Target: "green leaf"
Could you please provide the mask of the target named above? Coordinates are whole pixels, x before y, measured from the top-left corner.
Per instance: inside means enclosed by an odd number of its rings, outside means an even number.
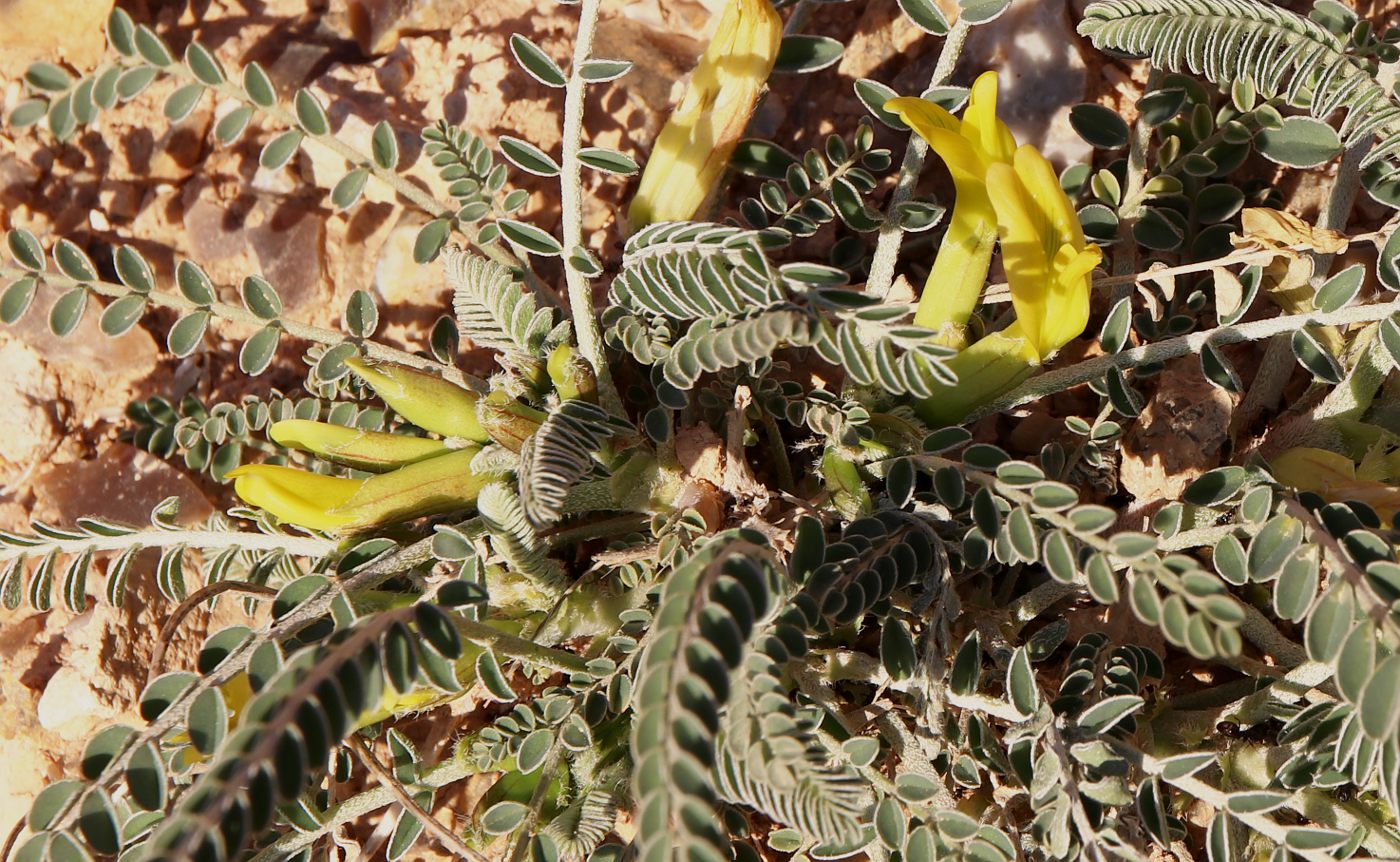
[[[958,0],[963,13],[961,17],[971,24],[984,24],[996,19],[1007,9],[1010,4],[1011,0]]]
[[[1331,662],[1339,652],[1352,626],[1354,609],[1350,591],[1342,586],[1334,586],[1317,603],[1307,621],[1304,634],[1308,655],[1314,661]]]
[[[117,52],[124,56],[131,57],[135,52],[135,44],[134,40],[135,26],[129,14],[121,8],[114,8],[107,18],[106,27],[108,41]]]
[[[895,777],[895,790],[899,797],[907,802],[919,803],[935,797],[940,789],[930,778],[914,773],[901,773]]]
[[[165,43],[151,28],[144,24],[137,26],[134,41],[137,52],[145,59],[154,66],[164,68],[175,62],[174,57]]]
[[[81,321],[87,305],[88,291],[83,287],[75,287],[62,294],[50,309],[48,324],[51,332],[61,338],[71,334]]]
[[[1379,250],[1378,254],[1377,275],[1383,286],[1392,291],[1400,291],[1400,229],[1392,230],[1384,245]]]
[[[13,324],[20,320],[30,306],[37,291],[37,280],[33,277],[26,277],[18,280],[8,286],[0,297],[0,321],[7,325]]]
[[[247,276],[242,283],[240,292],[242,303],[248,311],[263,320],[275,320],[283,311],[282,301],[276,290],[264,279],[258,276]]]
[[[1254,136],[1255,145],[1259,152],[1274,162],[1291,167],[1300,168],[1315,167],[1329,161],[1341,151],[1342,144],[1336,131],[1326,123],[1309,117],[1291,116],[1284,118],[1282,128],[1276,129],[1262,129]]]
[[[854,85],[855,94],[864,107],[877,119],[886,126],[898,130],[908,130],[908,126],[895,113],[884,110],[885,103],[899,95],[896,91],[884,84],[874,80],[862,78],[857,80]]]
[[[214,87],[224,83],[227,77],[222,67],[215,56],[204,46],[196,41],[192,41],[187,47],[185,54],[185,61],[191,71],[198,80],[209,86]]]
[[[503,156],[514,165],[527,172],[538,176],[549,177],[557,176],[561,170],[559,164],[545,152],[529,142],[503,134],[498,140],[498,145]]]
[[[440,218],[429,222],[422,227],[416,237],[413,252],[415,263],[424,264],[435,260],[446,242],[451,229],[451,220]]]
[[[371,139],[372,156],[376,165],[385,170],[394,170],[397,166],[399,159],[399,150],[397,138],[391,126],[386,121],[380,121],[374,128]]]
[[[937,36],[943,36],[950,30],[950,24],[935,0],[898,0],[898,5],[906,16],[918,27],[925,32]]]
[[[186,118],[194,111],[205,91],[204,85],[197,83],[191,83],[183,86],[172,92],[165,102],[163,110],[166,118],[173,123],[178,123]]]
[[[252,108],[244,104],[231,110],[216,123],[214,133],[217,140],[225,146],[231,145],[239,139],[247,128],[254,113]]]
[[[1292,793],[1285,791],[1258,790],[1231,793],[1226,800],[1226,810],[1234,814],[1261,814],[1276,810],[1286,804]]]
[[[506,239],[531,253],[542,256],[559,256],[563,250],[562,245],[549,233],[529,223],[508,219],[498,219],[497,224]]]
[[[579,158],[582,163],[597,170],[615,175],[628,176],[636,175],[640,169],[635,160],[623,153],[613,149],[598,147],[584,147],[579,152]]]
[[[1219,505],[1235,496],[1242,488],[1248,477],[1247,471],[1242,467],[1232,465],[1208,471],[1193,481],[1187,486],[1182,495],[1183,500],[1194,505],[1210,507]]]
[[[239,365],[243,372],[251,376],[258,376],[269,367],[276,353],[282,329],[274,322],[264,327],[244,342],[239,354]]]
[[[118,298],[107,305],[100,317],[99,324],[103,333],[110,337],[116,337],[126,333],[138,323],[144,313],[147,303],[146,297],[140,294],[131,294]]]
[[[206,755],[214,753],[222,743],[229,729],[229,710],[222,693],[217,686],[205,690],[196,696],[190,707],[187,721],[190,740],[196,750]]]
[[[352,170],[339,180],[332,190],[331,199],[334,206],[341,210],[347,210],[355,204],[362,194],[369,176],[369,170],[365,168],[357,168]]]
[[[1230,393],[1239,394],[1244,391],[1244,385],[1233,365],[1215,345],[1208,341],[1202,345],[1200,357],[1202,373],[1210,384]]]
[[[982,651],[979,633],[975,628],[964,640],[955,656],[949,678],[950,689],[956,694],[969,695],[976,693],[981,671]]]
[[[118,247],[114,255],[114,264],[118,275],[123,284],[141,293],[148,293],[155,288],[154,275],[148,263],[140,253],[130,246],[124,245]]]
[[[35,798],[30,808],[27,822],[31,832],[43,831],[53,824],[57,816],[83,789],[83,783],[76,780],[68,779],[56,782],[44,788]]]
[[[874,821],[877,836],[889,851],[902,849],[908,830],[908,823],[902,807],[897,800],[888,797],[881,800],[876,807]]]
[[[53,257],[60,271],[74,280],[85,282],[92,282],[97,280],[97,273],[90,259],[82,249],[67,239],[59,239],[53,250]]]
[[[1017,648],[1013,655],[1007,671],[1007,690],[1010,703],[1024,716],[1034,715],[1040,705],[1040,695],[1026,648],[1022,646]]]
[[[106,855],[114,855],[121,851],[123,842],[116,812],[105,790],[97,788],[87,794],[82,801],[77,822],[78,828],[87,844],[98,853]]]
[[[259,161],[262,168],[269,170],[280,170],[288,163],[295,154],[300,146],[304,136],[301,131],[293,129],[281,133],[268,142],[261,151]]]
[[[35,90],[54,93],[62,93],[68,90],[73,84],[73,79],[65,70],[54,64],[46,62],[37,62],[30,65],[26,71],[24,77],[25,81]]]
[[[479,654],[475,663],[477,674],[489,696],[497,701],[505,703],[514,702],[518,696],[510,685],[494,655],[489,649]]]
[[[824,69],[839,61],[844,50],[842,43],[829,37],[809,35],[787,35],[782,38],[773,71],[778,72],[804,74]]]
[[[12,111],[9,117],[9,123],[13,129],[22,129],[34,125],[44,118],[48,109],[48,103],[45,99],[35,98],[23,101]]]
[[[1131,320],[1131,297],[1124,297],[1116,302],[1105,319],[1100,335],[1100,342],[1105,352],[1111,354],[1120,352],[1127,344],[1130,332]]]
[[[120,99],[124,101],[134,98],[141,93],[145,91],[158,75],[158,70],[149,66],[140,66],[121,73],[116,84],[116,92]]]
[[[1369,738],[1382,742],[1391,736],[1400,720],[1400,655],[1394,655],[1387,658],[1378,665],[1364,688],[1357,706],[1361,728]]]
[[[522,803],[507,800],[495,804],[485,811],[480,818],[481,827],[488,835],[503,835],[511,833],[524,821],[529,809]]]
[[[1084,103],[1075,106],[1070,110],[1069,121],[1074,130],[1087,142],[1096,147],[1104,149],[1117,149],[1128,145],[1130,132],[1127,123],[1119,113],[1105,106],[1092,103]]]
[[[1110,730],[1126,718],[1141,709],[1145,703],[1143,699],[1136,695],[1118,695],[1106,698],[1090,706],[1081,713],[1077,720],[1080,729],[1093,736],[1098,736]]]
[[[1363,264],[1358,263],[1347,267],[1327,280],[1318,290],[1314,300],[1316,306],[1321,312],[1330,313],[1339,310],[1349,304],[1357,295],[1365,278],[1366,270]]]
[[[632,61],[591,58],[585,61],[579,68],[580,77],[590,83],[597,83],[615,80],[626,74],[632,69],[633,65]]]
[[[548,755],[554,743],[554,731],[549,728],[540,728],[527,735],[521,743],[517,756],[517,769],[523,774],[529,774],[540,768]]]
[[[346,330],[355,338],[367,338],[372,335],[377,327],[379,316],[377,306],[370,294],[363,290],[354,290],[348,300],[343,319]]]
[[[35,236],[27,230],[17,228],[10,230],[7,234],[7,242],[11,255],[15,261],[28,270],[42,272],[46,266],[46,260],[42,247]]]
[[[267,108],[274,107],[277,103],[276,91],[270,78],[255,60],[244,67],[242,79],[244,90],[252,102],[260,107]]]
[[[330,122],[325,110],[317,96],[305,88],[300,88],[294,96],[294,107],[300,126],[306,133],[314,137],[321,137],[330,133]]]
[[[162,674],[146,686],[139,699],[139,711],[142,718],[148,722],[156,720],[169,708],[170,704],[194,684],[197,678],[195,675],[187,672],[176,671]]]
[[[881,662],[894,681],[900,681],[911,678],[916,668],[917,653],[914,641],[907,625],[901,620],[895,617],[888,617],[882,627],[880,646]]]
[[[167,338],[167,347],[170,353],[179,358],[186,357],[195,351],[202,341],[210,318],[210,313],[201,309],[183,314],[170,329]]]
[[[558,65],[537,44],[516,32],[510,36],[510,49],[516,60],[525,71],[539,82],[549,87],[562,88],[566,83],[566,77]]]
[[[1291,337],[1291,347],[1298,362],[1315,377],[1328,384],[1337,384],[1343,380],[1345,373],[1341,366],[1321,342],[1305,329],[1300,328],[1294,331]]]

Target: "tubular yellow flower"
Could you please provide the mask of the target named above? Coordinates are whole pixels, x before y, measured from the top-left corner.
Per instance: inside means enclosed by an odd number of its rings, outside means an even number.
[[[1021,335],[1029,340],[1041,362],[1082,332],[1088,320],[1092,270],[1103,260],[1099,247],[1087,245],[1078,217],[1049,162],[1034,148],[1026,144],[1015,151],[1013,165],[993,165],[987,173],[987,188],[997,214],[1004,264]]]
[[[946,162],[956,187],[956,199],[948,227],[919,303],[913,324],[940,331],[942,342],[964,350],[949,363],[960,382],[918,405],[927,420],[942,423],[956,422],[979,405],[1025,380],[1042,361],[1084,330],[1089,314],[1090,273],[1102,258],[1097,246],[1087,246],[1075,212],[1049,163],[1032,146],[1017,147],[1011,132],[997,116],[997,74],[985,72],[974,82],[962,120],[925,99],[901,97],[887,101],[885,108],[898,114]],[[998,237],[1018,319],[1011,326],[968,347],[964,329],[981,296]]]
[[[280,445],[316,454],[334,462],[370,472],[384,472],[400,466],[440,455],[450,451],[445,443],[439,440],[369,431],[316,421],[293,419],[273,423],[268,430],[268,436]]]
[[[345,362],[358,376],[364,379],[379,397],[398,414],[420,428],[449,437],[458,437],[485,443],[488,438],[476,418],[477,395],[435,375],[403,366],[388,364],[371,364],[361,359],[353,358]]]
[[[334,531],[344,527],[351,518],[331,515],[329,511],[346,502],[358,491],[364,480],[324,476],[285,466],[258,464],[241,466],[226,474],[233,479],[235,492],[246,503],[266,510],[282,521],[317,530]]]
[[[939,106],[921,98],[903,97],[887,101],[885,109],[896,113],[924,139],[949,168],[956,190],[956,199],[946,234],[929,276],[914,319],[915,325],[945,331],[945,342],[958,348],[965,344],[962,328],[973,312],[986,281],[997,234],[998,220],[987,185],[988,170],[994,165],[1010,165],[1016,145],[1008,128],[996,116],[998,84],[995,72],[981,74],[972,87],[967,107],[961,121]]]
[[[235,492],[247,503],[264,509],[284,521],[317,530],[344,533],[474,506],[480,490],[497,475],[477,476],[469,466],[479,448],[467,447],[362,480],[328,477],[278,465],[246,465],[229,472],[235,480]]]
[[[715,34],[695,70],[685,94],[655,142],[627,216],[633,229],[658,221],[691,220],[706,202],[736,148],[775,62],[781,38],[782,22],[769,0],[730,0],[719,20]]]

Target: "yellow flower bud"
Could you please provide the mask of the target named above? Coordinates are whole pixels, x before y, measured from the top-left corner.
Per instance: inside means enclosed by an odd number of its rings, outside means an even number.
[[[561,399],[596,401],[597,389],[597,382],[592,370],[578,355],[576,350],[570,344],[561,344],[552,350],[547,361],[547,373]]]
[[[775,62],[782,34],[782,21],[769,0],[730,0],[720,17],[715,35],[694,71],[685,95],[656,140],[627,215],[633,229],[655,222],[692,220],[710,197],[744,131]]]
[[[872,499],[860,475],[856,464],[834,448],[828,448],[824,454],[821,463],[822,478],[833,503],[844,518],[851,520],[870,513],[874,508]]]
[[[346,359],[346,365],[367,382],[377,395],[392,409],[411,423],[426,430],[449,437],[457,437],[482,442],[488,439],[476,418],[477,394],[432,374],[407,367],[389,364],[371,364],[361,359]]]
[[[382,472],[452,451],[440,440],[369,431],[315,421],[294,419],[273,423],[268,430],[268,436],[280,445],[313,453],[340,464],[371,472]]]

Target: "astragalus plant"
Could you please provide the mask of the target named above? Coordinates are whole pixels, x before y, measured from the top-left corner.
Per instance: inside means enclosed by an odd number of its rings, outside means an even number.
[[[267,279],[216,286],[194,260],[161,277],[132,244],[99,263],[71,240],[10,230],[0,317],[14,323],[41,290],[58,293],[48,324],[63,336],[88,312],[113,336],[173,308],[166,344],[176,357],[209,348],[208,330],[242,338],[237,364],[252,377],[304,350],[304,390],[214,404],[154,397],[130,406],[129,439],[228,486],[227,510],[202,529],[177,526],[167,506],[141,526],[86,519],[0,536],[1,597],[8,608],[120,602],[129,579],[153,577],[179,615],[225,592],[270,612],[209,636],[194,665],[158,675],[139,698],[140,726],[109,726],[89,741],[78,772],[43,790],[7,850],[15,861],[338,859],[343,836],[379,823],[391,861],[423,841],[470,860],[1035,859],[1400,859],[1400,561],[1400,423],[1393,372],[1400,361],[1400,235],[1390,214],[1400,201],[1399,31],[1326,0],[1304,16],[1261,0],[1097,0],[1081,13],[1077,31],[1103,53],[1145,59],[1137,98],[1073,108],[1070,123],[1095,149],[1091,164],[1055,165],[999,118],[997,69],[954,71],[969,32],[1002,14],[1009,0],[900,0],[900,10],[942,48],[926,93],[901,94],[873,79],[854,82],[869,117],[800,155],[745,133],[771,76],[826,69],[844,50],[838,39],[802,34],[809,3],[730,0],[646,162],[589,142],[585,94],[630,74],[629,58],[593,56],[600,0],[581,0],[572,58],[555,57],[520,33],[508,40],[522,73],[563,92],[557,152],[511,136],[492,142],[443,122],[416,131],[376,126],[368,153],[346,144],[310,90],[280,95],[257,63],[235,70],[195,41],[178,57],[164,37],[119,8],[108,20],[109,60],[88,75],[37,63],[9,120],[58,147],[162,76],[178,80],[164,113],[177,121],[205,97],[234,102],[212,131],[223,145],[268,127],[260,164],[278,170],[303,147],[326,147],[348,163],[330,202],[347,210],[376,182],[428,216],[413,252],[454,290],[452,316],[409,353],[375,340],[379,311],[368,292],[351,294],[338,331],[291,320]],[[1298,394],[1285,412],[1251,411],[1226,461],[1145,510],[1124,512],[1122,445],[1166,376],[1197,372],[1250,405]],[[595,171],[632,191],[616,253],[602,256],[583,242],[584,176]],[[526,220],[522,174],[558,179],[559,231]],[[1316,223],[1303,220],[1265,177],[1301,175],[1325,189]],[[419,133],[443,197],[400,173],[403,133]],[[441,811],[442,789],[478,774],[492,779],[472,809]],[[479,380],[454,365],[459,339],[496,356],[496,373]],[[419,752],[407,718],[449,724],[443,753]],[[1064,428],[1030,452],[1012,430],[1028,415]],[[162,551],[154,573],[132,565],[149,548]]]

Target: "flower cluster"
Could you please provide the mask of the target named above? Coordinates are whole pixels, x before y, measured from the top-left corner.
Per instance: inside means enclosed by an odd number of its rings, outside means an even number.
[[[1102,261],[1099,247],[1087,244],[1076,213],[1046,158],[1028,144],[1017,147],[1012,134],[997,116],[997,77],[990,71],[977,78],[961,121],[938,105],[920,98],[896,98],[885,104],[926,141],[950,169],[957,196],[950,223],[916,311],[915,324],[940,331],[944,342],[962,350],[949,364],[959,381],[921,403],[920,410],[929,421],[948,425],[1022,381],[1057,350],[1084,330],[1089,314],[1090,273]],[[993,251],[999,240],[1016,317],[1011,326],[967,344],[966,328],[985,285]]]
[[[335,463],[375,474],[363,479],[325,476],[285,466],[262,464],[241,466],[230,472],[238,497],[286,522],[316,530],[345,533],[474,506],[478,492],[498,475],[479,475],[472,470],[472,460],[490,438],[478,418],[478,396],[436,376],[401,366],[374,366],[353,358],[347,362],[395,412],[416,426],[445,437],[440,440],[361,430],[322,422],[289,420],[273,423],[268,434],[280,445],[311,453]]]

